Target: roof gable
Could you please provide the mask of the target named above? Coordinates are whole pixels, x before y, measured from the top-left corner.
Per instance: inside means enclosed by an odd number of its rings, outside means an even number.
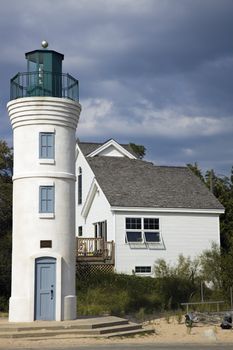
[[[78,144],[81,150],[86,157],[106,156],[115,157],[126,157],[131,159],[135,159],[137,158],[135,154],[132,150],[129,145],[122,145],[118,143],[115,140],[111,139],[103,143],[91,143],[79,142]]]

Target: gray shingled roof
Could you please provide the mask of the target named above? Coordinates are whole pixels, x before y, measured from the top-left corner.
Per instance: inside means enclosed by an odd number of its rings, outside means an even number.
[[[78,144],[81,150],[84,155],[85,156],[86,156],[94,151],[100,147],[104,144],[110,140],[108,140],[103,143],[98,143],[82,142],[78,142]],[[121,146],[129,152],[136,157],[138,156],[134,153],[129,144],[120,144]]]
[[[134,160],[123,157],[95,157],[91,158],[86,158],[95,175],[97,180],[103,191],[111,206],[132,207],[178,208],[203,209],[223,209],[222,205],[198,178],[186,167],[155,166],[151,163],[140,160]]]

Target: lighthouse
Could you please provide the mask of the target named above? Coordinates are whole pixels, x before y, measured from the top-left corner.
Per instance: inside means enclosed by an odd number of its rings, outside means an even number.
[[[36,320],[70,320],[76,318],[75,267],[75,135],[81,109],[78,92],[78,81],[69,74],[62,73],[62,62],[64,57],[61,53],[48,49],[48,43],[43,41],[42,49],[26,52],[27,72],[16,74],[11,80],[11,99],[7,107],[13,131],[14,163],[13,186],[13,233],[12,266],[12,287],[9,305],[9,322],[30,322]]]

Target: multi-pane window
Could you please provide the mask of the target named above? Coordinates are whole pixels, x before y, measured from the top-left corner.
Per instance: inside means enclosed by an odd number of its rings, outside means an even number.
[[[130,243],[131,242],[142,242],[142,238],[141,223],[141,218],[135,218],[129,217],[131,218],[126,218],[126,241]]]
[[[159,223],[159,219],[157,218],[144,218],[144,234],[145,242],[152,243],[159,243],[160,241]]]
[[[39,212],[42,213],[54,213],[54,186],[40,186],[39,191]]]
[[[135,273],[151,273],[151,266],[135,266]]]
[[[54,142],[55,140],[54,133],[41,132],[39,135],[39,157],[41,158],[50,159],[54,159]]]
[[[159,226],[159,219],[157,218],[135,218],[129,217],[125,219],[126,235],[126,242],[129,243],[139,243],[137,242],[146,243],[160,243],[161,240]]]
[[[126,218],[126,229],[141,229],[141,218]]]
[[[79,167],[78,182],[78,204],[82,204],[82,169],[83,168]]]
[[[144,218],[144,229],[159,229],[159,219],[157,218]]]

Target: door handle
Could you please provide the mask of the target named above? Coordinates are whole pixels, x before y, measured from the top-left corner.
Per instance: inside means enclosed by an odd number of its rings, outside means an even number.
[[[51,291],[51,301],[53,298],[53,293],[54,293],[52,288]]]

